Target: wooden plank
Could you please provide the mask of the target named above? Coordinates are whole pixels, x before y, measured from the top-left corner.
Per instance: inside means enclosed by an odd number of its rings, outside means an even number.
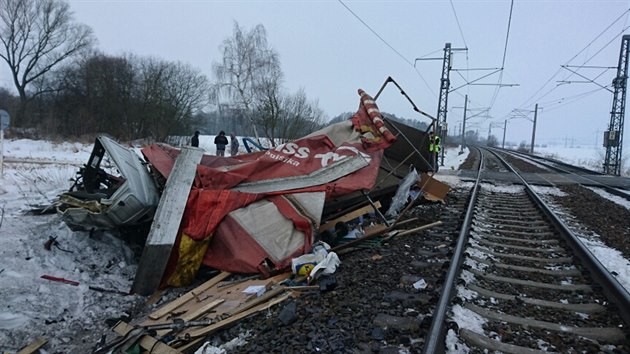
[[[266,293],[259,297],[257,297],[249,301],[244,303],[237,307],[227,312],[228,314],[232,316],[239,313],[244,311],[268,300],[274,297],[284,291],[285,291],[285,286],[280,286],[276,288],[266,292]]]
[[[186,204],[196,172],[197,167],[203,155],[203,149],[188,147],[183,147],[172,168],[163,193],[160,199],[138,267],[131,292],[146,296],[152,294],[160,284],[174,245]]]
[[[367,213],[374,212],[374,208],[370,205],[364,207],[356,210],[347,214],[341,216],[326,223],[319,228],[320,231],[323,231],[332,228],[339,222],[347,222]],[[374,205],[378,208],[382,207],[381,206],[380,201],[376,201]]]
[[[160,290],[159,290],[154,293],[146,300],[144,305],[145,307],[149,307],[153,305],[159,301],[164,291],[164,289]]]
[[[212,303],[207,304],[193,312],[184,314],[184,315],[179,318],[183,319],[185,321],[190,321],[195,319],[203,315],[221,304],[226,300],[223,299],[217,299],[217,300],[210,302]]]
[[[150,350],[151,354],[181,354],[182,352],[171,347],[162,342],[157,340],[149,335],[143,335],[140,339],[139,343],[142,348],[146,350]],[[120,321],[111,329],[116,333],[122,336],[126,335],[129,332],[134,329],[134,327],[122,321]]]
[[[168,303],[149,315],[150,319],[156,320],[179,307],[190,300],[195,298],[195,296],[211,288],[231,275],[231,272],[221,272],[221,273],[191,291]]]
[[[216,331],[232,324],[250,315],[260,311],[265,310],[287,299],[292,295],[288,293],[281,296],[266,303],[261,304],[255,307],[228,318],[206,327],[190,331],[185,332],[183,336],[186,337],[187,333],[190,337],[188,338],[195,338],[209,335]]]
[[[442,223],[441,221],[437,221],[435,222],[418,227],[412,229],[406,230],[400,230],[400,232],[395,236],[397,237],[420,231],[432,227],[441,225]]]
[[[31,354],[36,352],[43,346],[48,342],[48,340],[44,338],[39,338],[34,342],[25,347],[16,353],[17,354]]]

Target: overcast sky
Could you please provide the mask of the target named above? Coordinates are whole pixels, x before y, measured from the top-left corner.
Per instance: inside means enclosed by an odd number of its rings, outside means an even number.
[[[220,60],[220,47],[223,40],[232,34],[234,20],[247,30],[258,24],[264,25],[270,45],[279,53],[285,77],[285,88],[292,93],[302,87],[310,99],[316,99],[329,118],[346,111],[355,111],[358,104],[357,88],[361,88],[374,95],[388,76],[393,76],[422,110],[436,117],[442,60],[415,61],[419,57],[442,58],[445,43],[450,42],[453,48],[469,48],[453,54],[453,70],[505,67],[501,75],[496,73],[475,83],[517,85],[500,87],[487,85],[465,86],[466,80],[472,81],[493,71],[451,71],[451,89],[463,86],[448,95],[448,129],[458,129],[462,120],[465,95],[470,96],[468,117],[491,105],[490,119],[472,118],[466,124],[487,137],[489,122],[497,125],[491,131],[501,142],[504,121],[513,109],[531,110],[539,102],[537,142],[548,143],[601,144],[603,132],[609,125],[613,94],[593,83],[575,83],[586,79],[560,67],[565,64],[617,67],[622,34],[627,33],[629,1],[607,0],[515,0],[512,11],[511,24],[508,35],[511,2],[507,0],[343,1],[253,1],[168,0],[156,1],[70,0],[76,19],[92,27],[98,40],[100,51],[114,55],[132,53],[188,63],[198,68],[212,80],[212,62]],[[377,102],[381,109],[404,117],[429,121],[413,111],[394,86],[387,88]],[[508,120],[507,140],[530,142],[532,123],[524,119]],[[609,89],[615,70],[569,68]],[[524,112],[532,119],[533,113]],[[626,142],[630,139],[626,129]]]

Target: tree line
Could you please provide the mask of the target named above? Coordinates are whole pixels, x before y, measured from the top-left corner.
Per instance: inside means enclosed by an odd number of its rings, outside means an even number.
[[[8,111],[12,117],[11,128],[16,131],[27,130],[45,136],[78,137],[100,133],[107,133],[123,140],[146,138],[161,141],[171,135],[187,135],[196,129],[210,135],[222,130],[269,139],[272,143],[281,139],[289,140],[309,133],[323,126],[326,117],[317,102],[309,99],[302,89],[294,93],[286,92],[283,85],[284,76],[277,52],[268,44],[264,27],[260,25],[248,30],[242,28],[235,21],[232,35],[223,41],[221,58],[213,62],[212,79],[188,64],[129,54],[114,56],[99,51],[91,28],[75,21],[69,4],[63,0],[0,0],[0,57],[8,67],[17,95],[5,88],[0,88],[0,108]]]

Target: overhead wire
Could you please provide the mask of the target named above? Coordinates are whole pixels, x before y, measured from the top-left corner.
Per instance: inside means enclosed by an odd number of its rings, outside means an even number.
[[[630,15],[630,8],[623,13],[618,17],[609,25],[603,30],[581,50],[567,61],[564,65],[568,65],[576,58],[586,50],[596,41],[602,36],[613,26],[625,15]],[[540,88],[518,107],[524,107],[530,104],[534,101],[534,99],[556,76],[562,72],[561,66]],[[536,100],[540,100],[555,90],[558,86],[554,86],[551,90],[536,99]]]
[[[421,73],[416,69],[413,63],[404,56],[389,43],[381,36],[368,24],[351,9],[341,0],[337,1],[343,6],[358,20],[379,39],[409,65],[414,68],[414,70],[419,76],[422,80],[431,93],[436,97],[437,96]]]
[[[562,107],[567,104],[575,102],[581,99],[589,96],[597,92],[604,90],[603,88],[596,88],[596,89],[578,94],[571,96],[564,97],[558,100],[552,100],[538,103],[542,106],[544,106],[546,111],[551,111]]]
[[[561,105],[568,101],[588,95],[592,93],[600,91],[604,89],[599,87],[585,92],[583,92],[573,95],[564,97],[557,99],[547,101],[543,101],[539,103],[539,105],[543,105],[547,108],[552,108],[556,106]]]
[[[450,0],[451,7],[458,27],[460,35],[464,44],[466,54],[466,66],[467,70],[466,74],[466,78],[462,77],[467,82],[469,81],[468,76],[469,78],[469,71],[468,73],[469,65],[468,46],[461,26],[456,10],[454,4],[452,0]]]
[[[497,82],[497,86],[495,90],[489,106],[492,108],[494,105],[498,96],[499,90],[500,92],[503,76],[503,71],[505,67],[505,63],[507,55],[507,51],[512,18],[513,14],[514,0],[511,0],[510,9],[507,28],[506,33],[504,48],[502,61],[501,68]]]
[[[607,47],[615,40],[626,30],[630,27],[630,26],[625,26],[620,32],[615,34],[611,40],[603,47],[583,63],[586,64]],[[552,80],[563,70],[561,66],[556,72],[540,89],[523,104],[519,108],[525,107],[532,98],[536,97],[535,95],[548,85],[548,83]],[[549,95],[562,85],[556,85],[551,88],[545,93],[537,97],[536,101],[541,100]],[[575,74],[573,73],[568,73],[562,81],[566,81]],[[577,55],[568,61],[566,65],[571,61],[577,57]],[[603,73],[602,73],[595,78],[599,78]],[[589,46],[593,43],[591,42]],[[581,52],[585,50],[584,48]]]

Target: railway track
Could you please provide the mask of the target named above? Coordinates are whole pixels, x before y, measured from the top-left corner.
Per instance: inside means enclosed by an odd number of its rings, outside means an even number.
[[[488,151],[484,156],[450,266],[442,295],[438,303],[424,349],[424,353],[438,353],[446,350],[456,352],[468,347],[472,353],[494,352],[513,353],[630,352],[627,326],[630,321],[630,295],[580,243],[562,221],[555,216],[522,178],[520,185],[498,186],[484,182],[483,175],[493,171],[505,171],[510,169],[504,159]]]
[[[613,176],[606,175],[600,172],[594,171],[578,166],[571,165],[563,162],[515,151],[499,150],[494,149],[493,151],[497,152],[502,156],[515,165],[516,168],[525,172],[532,172],[546,174],[550,173],[562,176],[565,179],[583,185],[602,189],[609,193],[630,201],[630,194],[627,190],[623,190],[621,185],[614,186],[610,184],[616,181]]]

